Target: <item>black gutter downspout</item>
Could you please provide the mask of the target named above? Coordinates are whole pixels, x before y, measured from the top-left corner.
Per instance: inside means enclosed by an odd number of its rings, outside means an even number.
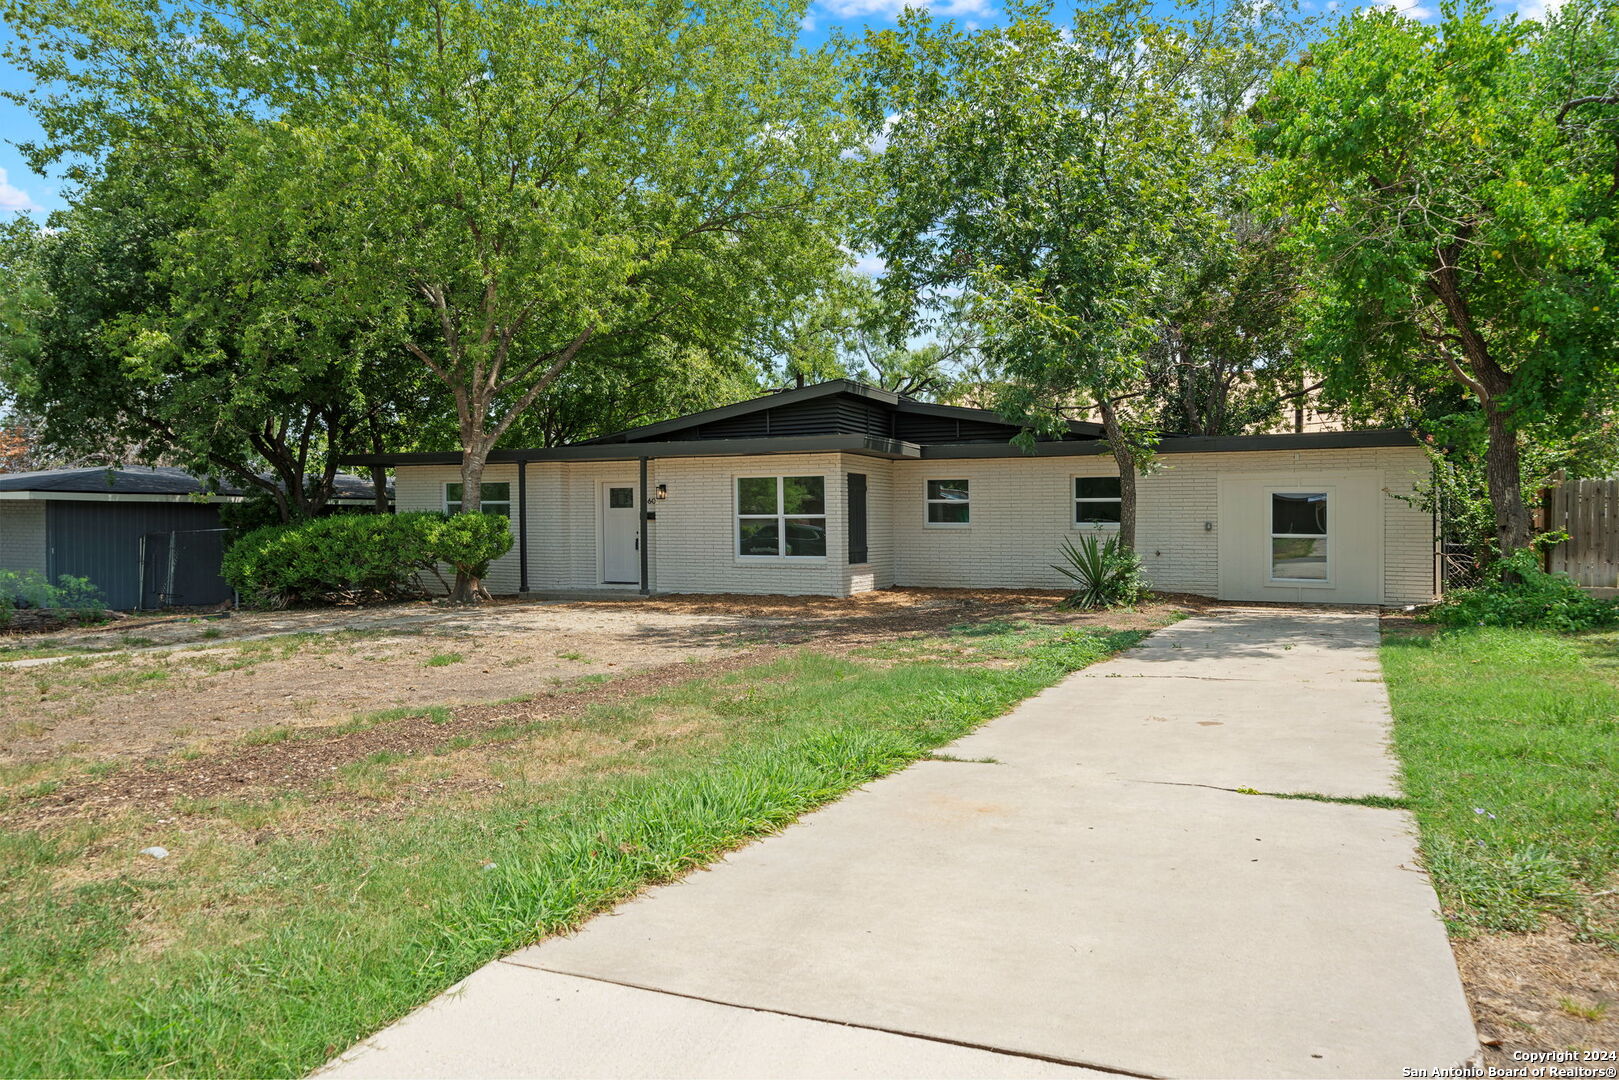
[[[530,590],[529,580],[526,490],[526,459],[520,458],[517,463],[518,495],[518,528],[519,570],[520,574],[519,591],[521,595],[527,595]]]
[[[649,575],[648,526],[649,520],[648,497],[648,458],[642,456],[639,460],[640,513],[639,553],[640,587],[639,591],[643,595],[649,595]]]

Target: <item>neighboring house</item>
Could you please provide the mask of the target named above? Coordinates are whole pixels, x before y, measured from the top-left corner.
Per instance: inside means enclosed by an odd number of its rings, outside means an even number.
[[[1019,429],[990,412],[921,402],[845,380],[791,390],[561,448],[496,450],[484,475],[483,507],[513,518],[514,549],[491,567],[489,588],[501,593],[614,589],[661,593],[849,594],[887,586],[1060,587],[1067,582],[1053,567],[1063,540],[1118,527],[1118,473],[1095,425],[1073,423],[1063,439],[1040,443],[1032,456],[1009,442]],[[1430,600],[1434,594],[1434,537],[1431,517],[1390,495],[1407,494],[1430,472],[1425,455],[1405,432],[1371,431],[1209,438],[1165,437],[1160,468],[1140,480],[1137,545],[1155,587],[1236,600],[1400,604]],[[459,509],[459,453],[350,456],[344,465],[391,465],[400,510]]]
[[[204,606],[228,600],[232,592],[219,575],[223,533],[218,506],[244,500],[244,492],[233,487],[211,492],[203,482],[180,469],[122,465],[0,474],[0,569],[38,572],[54,583],[63,574],[87,578],[101,590],[109,608],[124,610],[170,606]],[[374,499],[371,483],[354,476],[339,477],[337,505],[369,507]]]

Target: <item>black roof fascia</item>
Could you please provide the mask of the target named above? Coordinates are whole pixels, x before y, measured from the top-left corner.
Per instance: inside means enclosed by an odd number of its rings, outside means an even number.
[[[763,437],[750,438],[621,443],[586,443],[556,448],[495,450],[488,457],[488,464],[559,461],[605,461],[634,460],[641,457],[664,458],[841,452],[894,459],[922,457],[921,448],[913,443],[867,435],[839,434],[779,438]],[[344,456],[338,460],[340,464],[390,467],[420,465],[460,465],[462,456],[459,452],[407,453]]]
[[[1183,436],[1163,439],[1156,447],[1158,453],[1204,453],[1366,448],[1416,446],[1419,442],[1411,432],[1402,430],[1368,431],[1210,437],[1206,436]],[[924,444],[921,449],[923,459],[1089,456],[1110,452],[1101,442],[1053,442],[1038,442],[1032,454],[1010,443]]]
[[[649,438],[767,409],[835,394],[845,394],[873,399],[891,405],[901,400],[899,395],[849,380],[838,379],[799,388],[787,389],[737,403],[626,430],[589,440],[579,445],[641,441]]]
[[[1020,426],[1002,415],[990,410],[925,402],[909,398],[900,398],[897,404],[897,411],[964,419],[968,419],[1014,427]],[[1102,435],[1101,424],[1070,420],[1065,422],[1070,433],[1099,439]]]

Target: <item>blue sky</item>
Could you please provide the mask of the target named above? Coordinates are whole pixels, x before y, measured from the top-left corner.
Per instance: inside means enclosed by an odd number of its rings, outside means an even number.
[[[21,211],[41,216],[64,205],[59,177],[37,175],[29,169],[14,145],[37,137],[40,129],[23,109],[8,101],[0,101],[0,218]],[[836,26],[858,35],[864,28],[890,26],[907,0],[815,0],[805,21],[805,44],[819,43]],[[955,18],[968,26],[990,24],[1002,16],[998,0],[938,0],[930,5],[935,16]],[[1415,18],[1431,18],[1438,0],[1390,0],[1390,6],[1397,6]],[[26,90],[29,81],[18,71],[0,63],[0,91]],[[1513,0],[1500,6],[1503,11],[1517,10],[1532,17],[1543,13],[1545,0]],[[1342,9],[1336,0],[1320,0],[1305,4],[1306,10]],[[0,41],[9,41],[11,32],[0,23]]]

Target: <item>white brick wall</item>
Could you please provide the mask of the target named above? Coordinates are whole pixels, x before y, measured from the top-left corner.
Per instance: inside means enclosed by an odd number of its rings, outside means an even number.
[[[1061,587],[1067,583],[1052,567],[1062,540],[1083,533],[1071,525],[1073,476],[1115,474],[1107,456],[892,461],[853,455],[822,454],[668,459],[650,462],[649,486],[668,485],[668,499],[654,504],[657,519],[649,526],[651,586],[657,591],[843,595],[886,586]],[[1429,468],[1420,449],[1398,448],[1162,455],[1160,469],[1141,480],[1137,543],[1150,578],[1158,588],[1214,596],[1218,591],[1218,530],[1206,530],[1203,522],[1218,522],[1218,479],[1222,474],[1376,469],[1386,492],[1408,494]],[[528,465],[529,577],[533,591],[602,588],[599,557],[600,484],[638,481],[636,461],[597,463],[535,463]],[[762,475],[821,475],[827,478],[828,554],[825,560],[758,560],[735,556],[735,478]],[[1389,604],[1432,599],[1432,528],[1429,516],[1384,494],[1384,600]],[[928,478],[971,480],[972,523],[967,528],[933,528],[924,524],[924,483]],[[460,479],[456,467],[400,467],[395,482],[399,510],[443,509],[443,484]],[[868,478],[868,564],[847,565],[846,473],[863,472]],[[511,552],[491,567],[490,591],[513,594],[518,586],[516,538]],[[485,480],[511,482],[515,514],[516,466],[490,466]]]
[[[658,481],[668,485],[668,498],[657,504],[657,532],[651,545],[656,565],[656,587],[660,592],[813,595],[847,595],[850,589],[847,556],[845,471],[873,471],[864,467],[868,459],[821,454],[669,459],[658,462]],[[734,482],[737,477],[818,475],[826,477],[827,555],[824,559],[766,559],[737,557]]]
[[[893,474],[897,489],[893,500],[897,584],[945,587],[1063,587],[1068,582],[1052,567],[1063,539],[1083,533],[1071,525],[1072,477],[1117,474],[1110,456],[1061,458],[999,458],[895,462]],[[1218,530],[1205,530],[1204,522],[1218,522],[1218,477],[1223,473],[1295,473],[1301,470],[1378,469],[1385,493],[1409,494],[1429,468],[1420,448],[1391,448],[1161,455],[1159,470],[1140,479],[1137,546],[1150,579],[1157,588],[1213,596],[1218,592]],[[1387,604],[1432,600],[1432,523],[1428,515],[1384,494],[1384,590]],[[926,479],[969,479],[973,522],[966,528],[932,528],[924,524],[924,492]]]
[[[47,555],[46,502],[37,500],[0,500],[0,569],[19,571],[35,570],[43,576],[47,571]]]

